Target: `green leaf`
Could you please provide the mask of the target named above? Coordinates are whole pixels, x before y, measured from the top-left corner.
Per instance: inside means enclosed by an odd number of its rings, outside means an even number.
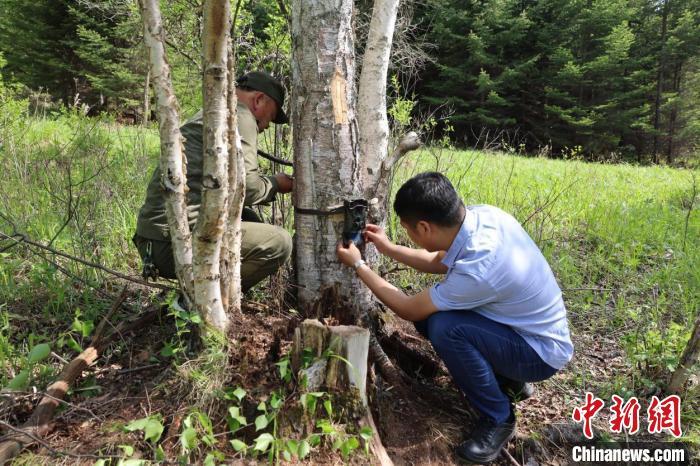
[[[33,365],[47,358],[50,354],[51,350],[49,344],[43,343],[33,347],[29,354],[28,359],[29,364]]]
[[[333,426],[327,419],[322,419],[317,421],[317,427],[321,429],[323,434],[334,434],[338,432],[336,430]]]
[[[282,453],[284,459],[289,462],[292,460],[292,456],[288,450],[284,450]]]
[[[8,383],[7,388],[11,390],[19,391],[24,389],[28,386],[29,382],[29,377],[30,373],[29,369],[24,369],[18,374]]]
[[[161,445],[158,445],[155,451],[155,460],[159,462],[164,462],[166,458],[166,456],[164,451]]]
[[[232,419],[236,421],[241,425],[246,425],[247,423],[247,419],[243,416],[240,413],[240,409],[239,407],[231,406],[233,407],[229,407],[229,413]]]
[[[268,426],[268,421],[267,417],[264,413],[263,415],[258,416],[255,420],[256,431],[259,431],[263,429]]]
[[[212,430],[212,424],[211,420],[207,414],[199,411],[197,413],[197,418],[199,421],[201,425],[206,431],[208,433],[213,433]]]
[[[83,351],[83,348],[77,342],[72,335],[68,335],[66,340],[65,342],[69,348],[79,353]]]
[[[118,464],[120,465],[118,466],[144,466],[147,464],[146,460],[140,459],[127,459],[125,460],[120,460]]]
[[[129,457],[133,455],[134,451],[134,447],[130,445],[118,445],[118,446],[122,451],[124,455],[124,456]]]
[[[286,376],[290,375],[289,367],[289,363],[290,363],[288,359],[284,359],[276,363],[277,366],[279,371],[280,377],[283,381],[288,381]]]
[[[319,445],[321,441],[320,435],[316,434],[309,436],[309,444],[314,447]]]
[[[244,450],[248,447],[247,446],[246,444],[240,440],[236,439],[235,439],[230,442],[235,451],[239,451]]]
[[[154,443],[158,442],[164,430],[164,427],[161,422],[157,419],[150,417],[144,429],[144,440]]]
[[[278,409],[281,405],[283,401],[281,397],[275,392],[271,394],[270,405],[273,409]]]
[[[370,427],[366,426],[360,430],[359,435],[366,441],[371,439],[374,434],[373,430]]]
[[[345,458],[355,449],[359,446],[359,442],[357,438],[353,436],[349,438],[344,442],[340,446],[341,455]]]
[[[331,417],[332,415],[332,404],[330,399],[326,399],[323,404],[325,410],[328,416]]]
[[[197,433],[195,429],[191,427],[186,427],[182,432],[180,437],[180,441],[184,450],[189,451],[194,450],[197,446]]]
[[[267,410],[266,403],[263,401],[261,401],[257,407],[258,412],[259,411],[266,412]]]
[[[133,421],[124,427],[124,430],[128,432],[132,432],[140,430],[143,430],[148,422],[149,418],[142,418]]]
[[[291,439],[286,442],[286,450],[290,451],[293,455],[298,455],[299,444],[300,443],[296,441]]]
[[[158,448],[156,448],[156,453],[155,455],[156,461],[165,461],[165,451],[162,446],[158,445]]]
[[[240,387],[239,387],[234,390],[233,394],[239,401],[239,402],[245,397],[246,393],[246,391]]]
[[[311,448],[310,444],[306,440],[302,440],[299,445],[298,450],[298,456],[300,460],[305,458],[310,452]]]
[[[261,452],[265,452],[267,450],[274,438],[271,434],[267,433],[263,433],[255,439],[255,444],[254,449]]]

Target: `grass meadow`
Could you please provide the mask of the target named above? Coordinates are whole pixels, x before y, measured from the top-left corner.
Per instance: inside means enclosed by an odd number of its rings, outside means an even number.
[[[413,174],[430,169],[446,173],[460,191],[466,204],[490,203],[514,214],[544,251],[563,289],[574,334],[595,342],[599,336],[612,337],[624,354],[631,371],[611,374],[595,382],[599,396],[604,393],[636,394],[663,383],[677,362],[700,308],[700,173],[672,168],[597,164],[486,152],[423,148],[402,158],[393,183],[395,188]],[[141,266],[130,240],[147,181],[157,161],[158,139],[155,128],[125,127],[108,120],[88,119],[71,111],[45,119],[28,118],[17,103],[5,102],[0,110],[0,378],[0,388],[27,365],[27,353],[38,343],[49,343],[54,353],[68,360],[88,341],[93,328],[111,303],[93,288],[116,294],[121,285],[109,275],[17,243],[11,235],[23,232],[34,240],[136,277]],[[683,399],[685,438],[700,442],[700,397],[697,386]],[[390,280],[408,290],[422,289],[430,279],[407,271],[389,273]],[[61,364],[53,360],[34,367],[31,382],[41,387],[57,373]],[[594,382],[577,372],[567,379],[580,393]],[[395,218],[387,228],[396,241],[406,241]]]

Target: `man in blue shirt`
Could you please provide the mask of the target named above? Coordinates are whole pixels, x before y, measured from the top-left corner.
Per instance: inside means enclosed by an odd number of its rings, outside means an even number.
[[[446,275],[441,282],[413,296],[408,296],[375,273],[365,264],[358,249],[351,243],[347,248],[340,242],[336,251],[341,262],[354,268],[362,280],[380,300],[402,318],[414,322],[418,330],[430,340],[438,355],[442,358],[456,383],[483,418],[467,440],[457,448],[457,456],[475,463],[488,463],[497,457],[501,449],[515,433],[515,415],[513,403],[532,394],[532,388],[527,382],[546,380],[567,364],[573,353],[562,295],[550,267],[539,249],[522,227],[512,216],[493,206],[481,205],[465,207],[449,180],[441,173],[430,172],[417,175],[405,183],[396,194],[394,208],[410,239],[422,249],[415,249],[393,244],[380,227],[368,224],[364,235],[382,254],[422,272]]]

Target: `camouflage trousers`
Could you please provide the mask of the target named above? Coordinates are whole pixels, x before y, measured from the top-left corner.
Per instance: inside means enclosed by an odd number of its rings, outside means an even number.
[[[242,233],[241,256],[241,273],[242,287],[244,292],[275,272],[290,257],[292,250],[292,238],[284,228],[263,223],[242,221],[241,225]],[[137,248],[142,259],[146,259],[150,242],[151,261],[158,270],[160,277],[176,279],[171,241],[152,240],[135,235],[133,241]]]

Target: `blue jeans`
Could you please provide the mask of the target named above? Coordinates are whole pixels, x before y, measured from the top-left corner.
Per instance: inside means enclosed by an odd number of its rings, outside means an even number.
[[[497,378],[499,376],[522,382],[534,382],[544,380],[555,374],[557,370],[545,363],[523,338],[509,326],[498,323],[469,310],[461,311],[438,311],[425,320],[414,323],[416,328],[421,334],[429,339],[437,353],[445,363],[454,380],[470,402],[479,412],[499,423],[507,421],[511,415],[510,401],[500,388]]]

